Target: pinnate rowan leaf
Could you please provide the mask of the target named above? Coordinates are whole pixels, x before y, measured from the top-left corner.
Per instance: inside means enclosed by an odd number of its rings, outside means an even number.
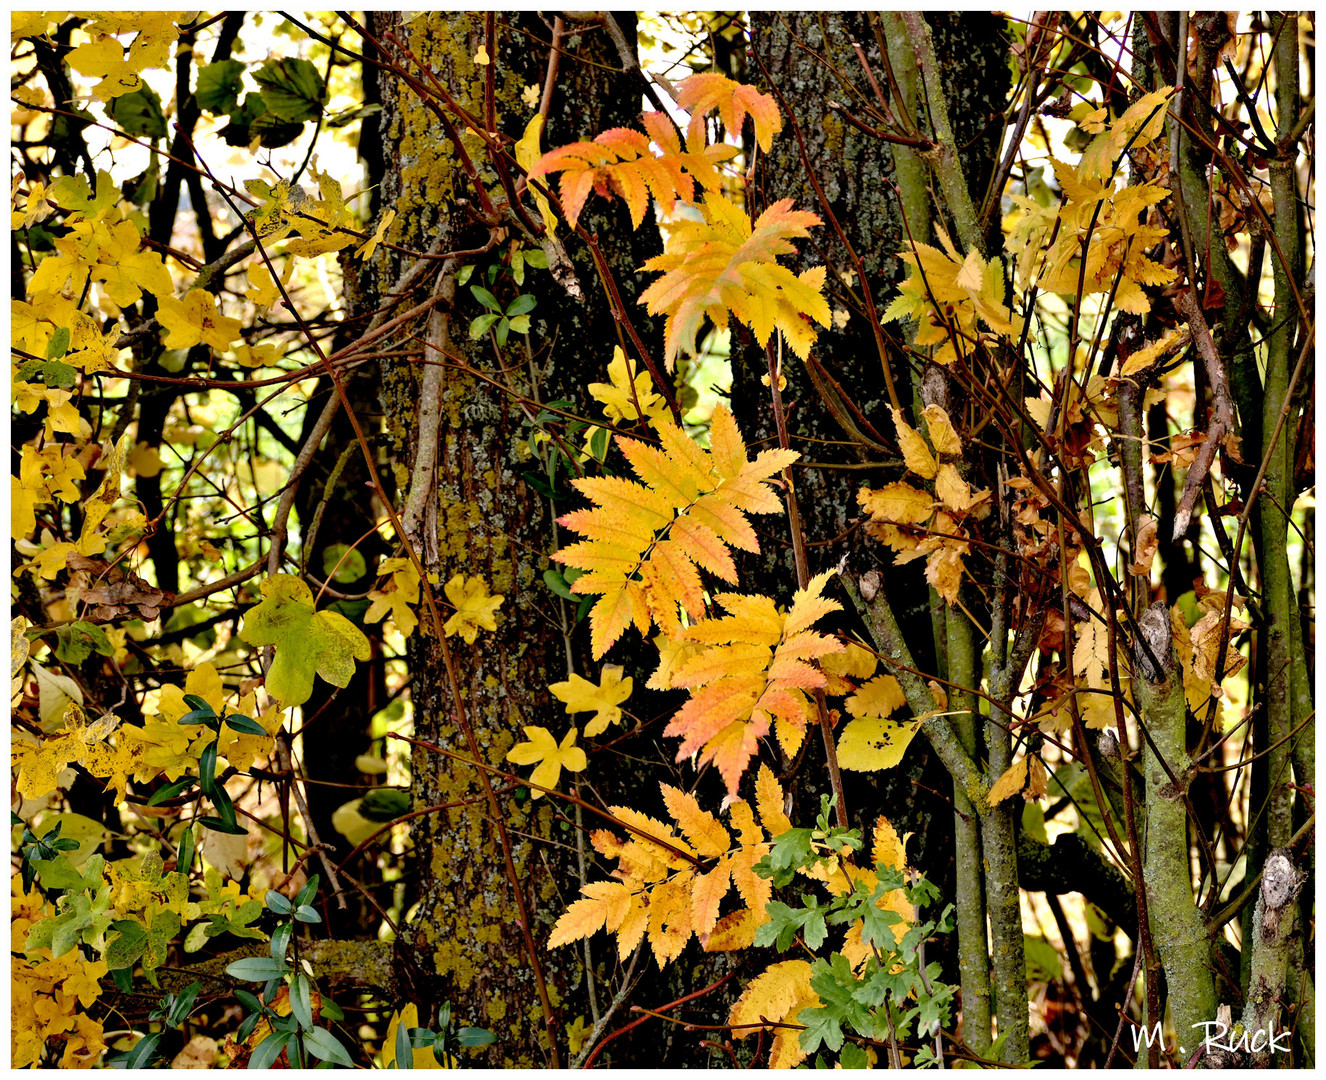
[[[745,118],[748,114],[752,120],[758,145],[766,153],[770,148],[773,135],[781,130],[783,122],[773,96],[759,92],[754,86],[738,83],[719,73],[697,73],[678,83],[677,105],[693,113],[687,135],[703,134],[703,121],[708,114],[716,110],[728,132],[735,136],[740,133]]]
[[[560,171],[559,192],[566,219],[574,228],[591,191],[605,198],[622,197],[627,204],[634,229],[642,225],[651,195],[666,213],[672,213],[678,196],[690,203],[694,200],[696,178],[710,191],[722,186],[715,165],[737,154],[737,148],[721,144],[705,147],[703,133],[689,136],[684,154],[670,120],[654,112],[643,116],[648,135],[631,128],[612,128],[596,136],[593,141],[581,141],[548,151],[528,168],[532,179]],[[651,137],[662,152],[656,156],[650,148]]]
[[[809,227],[822,223],[814,213],[793,210],[789,198],[770,205],[753,224],[745,212],[718,194],[711,194],[699,208],[703,219],[677,221],[669,230],[664,253],[647,261],[643,269],[664,272],[639,298],[652,315],[666,314],[666,354],[669,370],[679,352],[692,351],[704,318],[724,330],[732,317],[750,328],[761,347],[777,329],[797,355],[806,359],[817,334],[809,319],[826,327],[831,323],[831,311],[822,294],[825,277],[824,267],[814,267],[798,276],[776,262],[777,256],[795,253],[791,240],[808,236]]]
[[[768,480],[799,457],[793,451],[765,450],[750,462],[730,413],[720,406],[715,410],[712,427],[715,450],[707,453],[665,416],[654,421],[661,445],[659,449],[625,437],[618,444],[641,482],[615,477],[580,478],[572,484],[595,505],[563,515],[558,522],[583,538],[555,553],[553,559],[586,572],[571,584],[572,593],[599,596],[591,613],[591,641],[594,658],[600,658],[632,622],[644,634],[654,622],[673,636],[680,630],[679,606],[693,619],[700,619],[705,611],[699,569],[733,582],[736,575],[729,548],[758,552],[759,544],[745,514],[777,512],[781,505]]]
[[[699,751],[701,763],[713,761],[726,781],[730,795],[735,797],[740,777],[775,719],[785,748],[794,753],[816,709],[805,692],[823,687],[828,679],[814,662],[820,657],[841,652],[845,647],[837,640],[809,629],[818,619],[842,606],[820,595],[831,574],[818,575],[795,594],[789,613],[780,616],[771,598],[718,593],[714,601],[729,614],[700,621],[678,635],[682,640],[699,643],[704,647],[674,672],[672,686],[691,690],[691,697],[674,715],[664,734],[682,736],[677,761]]]

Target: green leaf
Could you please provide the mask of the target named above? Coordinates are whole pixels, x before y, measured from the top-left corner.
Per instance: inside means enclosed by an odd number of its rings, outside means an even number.
[[[177,864],[177,870],[187,875],[190,871],[192,866],[195,848],[194,832],[192,826],[186,825],[180,840]]]
[[[57,656],[66,663],[75,666],[81,664],[94,652],[106,656],[113,655],[114,649],[102,628],[94,624],[83,621],[79,621],[57,629],[55,651]]]
[[[251,1070],[256,1069],[268,1069],[274,1064],[293,1037],[292,1032],[274,1031],[262,1039],[254,1049],[250,1057],[247,1068]]]
[[[510,319],[510,326],[513,331],[523,334],[528,334],[530,327],[530,317],[527,315],[521,315],[514,318]]]
[[[262,1013],[263,1007],[258,998],[249,991],[237,988],[234,992],[235,997],[251,1012]]]
[[[225,724],[239,733],[261,736],[265,737],[268,733],[264,727],[256,720],[239,714],[235,714],[225,718]]]
[[[358,811],[363,817],[376,822],[386,822],[394,820],[409,811],[411,806],[411,798],[408,791],[387,787],[377,787],[369,790],[359,802]]]
[[[470,288],[472,293],[481,304],[491,312],[495,313],[500,316],[503,314],[503,309],[493,294],[487,289],[479,285],[472,285]]]
[[[235,60],[224,60],[202,66],[198,71],[195,95],[198,105],[214,117],[232,112],[238,107],[245,64]]]
[[[230,835],[248,835],[248,829],[233,822],[210,816],[204,816],[197,819],[198,823],[209,830]]]
[[[596,427],[590,437],[589,446],[591,454],[597,461],[602,462],[606,455],[611,433],[606,427]]]
[[[167,1018],[167,1023],[172,1027],[179,1027],[188,1016],[193,1005],[202,988],[202,982],[195,981],[185,988],[173,1002]]]
[[[842,1069],[869,1069],[869,1060],[867,1052],[861,1047],[853,1043],[848,1042],[843,1045],[839,1060]]]
[[[299,891],[294,899],[293,903],[297,906],[309,904],[316,896],[320,879],[320,875],[314,874]]]
[[[283,923],[274,930],[269,945],[269,953],[272,958],[283,962],[293,934],[293,923]]]
[[[322,917],[315,909],[305,903],[295,908],[294,917],[297,921],[305,923],[318,923],[322,922]]]
[[[456,280],[457,286],[462,287],[467,284],[475,269],[474,265],[472,264],[461,267],[456,276]]]
[[[200,756],[200,784],[203,794],[214,797],[217,790],[215,779],[215,774],[217,758],[217,743],[214,741],[204,748]]]
[[[267,890],[264,903],[268,909],[279,915],[288,915],[294,910],[290,900],[280,893],[273,890]]]
[[[524,260],[527,265],[537,268],[546,270],[548,267],[548,261],[546,253],[540,248],[532,248],[524,251]]]
[[[120,931],[120,935],[109,943],[103,958],[111,970],[131,967],[145,952],[148,938],[147,931],[142,925],[132,920],[121,920],[112,924],[113,928]]]
[[[173,783],[167,784],[152,793],[148,801],[148,806],[156,806],[168,800],[177,797],[196,783],[195,777],[185,777]]]
[[[309,979],[304,974],[299,974],[292,979],[290,987],[290,998],[291,1010],[301,1027],[307,1030],[313,1028],[313,1020],[311,1000],[311,991]]]
[[[233,962],[226,967],[226,973],[234,978],[248,982],[263,982],[283,976],[290,970],[282,961],[262,956],[242,958]]]
[[[124,1059],[124,1068],[133,1070],[146,1068],[154,1056],[161,1038],[161,1033],[156,1033],[144,1037],[129,1051]]]
[[[365,576],[368,571],[367,563],[362,553],[346,544],[334,544],[327,547],[323,553],[323,574],[340,584],[350,584]]]
[[[314,1027],[305,1034],[305,1045],[310,1053],[321,1060],[349,1068],[353,1066],[353,1062],[343,1045],[326,1029]]]
[[[140,89],[131,93],[118,96],[108,103],[105,110],[111,121],[129,135],[154,141],[165,138],[168,132],[160,97],[144,82]]]
[[[511,321],[504,316],[498,322],[494,331],[496,342],[499,347],[505,347],[511,326]]]
[[[469,325],[469,335],[471,340],[478,340],[496,323],[501,319],[501,315],[489,313],[477,317]]]
[[[59,327],[53,333],[45,353],[45,359],[54,360],[63,356],[67,353],[71,340],[71,330],[67,327]]]
[[[262,97],[270,113],[279,120],[289,122],[302,122],[316,119],[322,112],[326,99],[326,87],[316,67],[308,61],[298,58],[270,60],[253,72],[253,78],[263,88]]]
[[[411,1069],[413,1065],[413,1049],[408,1029],[404,1023],[398,1023],[395,1041],[395,1054],[394,1063],[396,1069]]]
[[[476,1027],[463,1027],[457,1030],[455,1038],[458,1045],[464,1048],[476,1048],[486,1046],[496,1042],[496,1035],[488,1029]]]
[[[543,572],[543,580],[556,595],[568,600],[575,601],[579,599],[576,595],[571,592],[567,583],[558,571],[551,568]]]
[[[513,319],[518,316],[524,315],[533,310],[537,304],[537,300],[533,295],[524,294],[517,297],[505,311],[506,316]]]
[[[312,594],[303,580],[287,575],[269,577],[262,585],[263,601],[246,612],[241,637],[253,645],[275,645],[277,654],[267,674],[266,687],[286,707],[303,704],[311,696],[315,674],[338,687],[347,687],[354,673],[356,659],[366,661],[371,657],[369,642],[362,632],[341,615],[327,611],[315,612]]]

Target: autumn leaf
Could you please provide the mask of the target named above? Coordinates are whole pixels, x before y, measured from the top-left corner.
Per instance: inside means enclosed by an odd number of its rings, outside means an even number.
[[[668,411],[666,403],[661,396],[654,392],[652,379],[648,372],[637,372],[635,363],[627,357],[620,346],[614,346],[613,357],[608,366],[609,383],[590,383],[587,388],[591,396],[604,405],[604,414],[609,420],[633,423],[639,420],[652,420],[664,418]]]
[[[391,574],[391,587],[385,590],[374,589],[369,591],[370,606],[364,617],[365,622],[377,622],[389,614],[398,632],[408,638],[413,632],[418,622],[414,607],[418,604],[420,596],[420,580],[414,564],[407,558],[394,558],[383,561],[378,568],[379,576]]]
[[[901,410],[891,409],[906,468],[923,479],[933,479],[936,474],[937,466],[933,456],[923,437],[904,420]]]
[[[480,578],[456,574],[445,586],[444,591],[448,600],[457,609],[444,625],[444,635],[460,635],[467,644],[474,644],[480,629],[497,630],[496,612],[506,597],[502,594],[489,595],[487,583]]]
[[[671,214],[679,197],[689,203],[694,200],[696,178],[710,191],[722,187],[715,165],[736,155],[737,148],[721,144],[706,147],[702,134],[689,136],[684,154],[670,120],[658,113],[648,113],[642,118],[649,135],[630,128],[614,128],[597,135],[592,142],[581,141],[549,151],[528,167],[531,179],[560,171],[559,194],[567,220],[574,228],[591,191],[605,198],[620,196],[627,202],[633,229],[642,225],[650,196],[657,200],[663,212]],[[656,156],[650,148],[651,139],[663,152]],[[531,121],[526,138],[535,123]]]
[[[1028,764],[1028,758],[1024,757],[1014,762],[992,785],[987,797],[987,805],[992,807],[1020,792],[1027,782]]]
[[[774,98],[752,86],[738,83],[719,73],[696,73],[678,83],[677,104],[692,113],[687,137],[703,137],[703,121],[709,113],[717,111],[726,130],[733,135],[739,135],[746,115],[750,116],[754,127],[756,140],[761,150],[768,152],[774,135],[781,130],[783,122]]]
[[[789,612],[781,615],[770,597],[722,593],[713,599],[728,614],[700,621],[679,634],[680,639],[703,647],[673,673],[672,687],[689,689],[691,697],[674,715],[663,734],[683,737],[677,753],[678,762],[698,752],[700,765],[713,760],[726,782],[730,796],[735,797],[740,776],[775,721],[784,752],[795,753],[816,710],[807,692],[824,687],[828,677],[814,664],[817,658],[843,651],[842,643],[810,628],[816,620],[842,606],[820,595],[832,572],[816,576],[795,594]]]
[[[286,707],[302,704],[311,696],[315,674],[336,686],[346,687],[354,673],[354,660],[370,660],[369,642],[361,631],[342,615],[329,611],[315,611],[312,592],[301,579],[287,575],[275,575],[262,582],[263,601],[246,612],[241,638],[256,646],[275,646],[275,656],[266,677],[267,690]]]
[[[800,1027],[796,1019],[803,1009],[822,1006],[822,1002],[810,985],[812,970],[810,962],[802,960],[790,960],[772,964],[760,975],[751,981],[732,1008],[728,1019],[734,1038],[745,1039],[763,1030],[773,1029],[775,1033],[770,1052],[769,1067],[785,1069],[793,1068],[806,1058],[807,1053],[800,1048]]]
[[[573,594],[600,596],[591,613],[591,642],[594,659],[600,658],[632,622],[644,634],[654,622],[668,634],[680,632],[679,606],[696,620],[705,614],[699,568],[732,583],[737,578],[729,547],[758,553],[759,544],[745,514],[775,512],[782,507],[768,480],[799,457],[793,451],[765,450],[751,463],[730,413],[720,405],[713,414],[708,452],[664,416],[654,421],[661,448],[623,437],[618,444],[642,483],[616,477],[580,478],[571,483],[596,505],[561,516],[558,522],[584,538],[554,554],[553,559],[586,572],[571,584]]]
[[[575,746],[578,730],[573,726],[559,744],[551,733],[545,728],[537,726],[524,726],[523,730],[528,741],[516,744],[506,755],[506,760],[518,765],[528,765],[533,764],[537,766],[529,778],[532,783],[551,789],[556,789],[562,768],[578,773],[586,768],[588,763],[584,750]],[[532,788],[531,799],[541,798],[544,792]]]
[[[157,320],[168,332],[163,344],[169,349],[187,349],[200,343],[206,344],[217,351],[224,352],[241,336],[241,321],[227,317],[218,312],[215,297],[205,289],[194,289],[185,294],[183,298],[163,297],[160,301]]]
[[[899,763],[919,726],[915,721],[897,722],[888,719],[889,715],[906,704],[906,698],[896,678],[887,674],[872,679],[846,701],[845,707],[853,719],[844,726],[838,737],[838,757],[841,768],[860,771],[873,771],[891,768]]]
[[[604,930],[617,936],[619,957],[624,961],[643,939],[648,939],[660,968],[678,957],[692,936],[698,936],[707,951],[723,951],[752,945],[757,928],[769,919],[765,907],[773,893],[769,880],[755,873],[754,866],[769,853],[771,840],[792,827],[782,813],[783,791],[767,766],[761,766],[757,780],[761,828],[746,801],[732,802],[730,827],[702,808],[694,796],[664,783],[659,786],[675,828],[628,807],[614,806],[609,810],[630,831],[625,842],[607,828],[590,833],[590,842],[601,855],[619,861],[612,881],[590,882],[581,888],[582,898],[572,903],[558,920],[549,939],[550,950]],[[743,906],[720,917],[721,904],[734,888]]]
[[[780,330],[792,350],[805,360],[816,337],[811,321],[826,327],[831,323],[831,312],[822,294],[825,278],[824,267],[813,267],[798,276],[776,262],[777,256],[795,253],[791,240],[808,236],[808,228],[821,223],[814,213],[793,210],[790,198],[773,203],[752,223],[745,212],[719,194],[711,194],[699,208],[703,220],[685,219],[670,225],[663,254],[647,261],[643,269],[664,272],[639,298],[651,315],[666,314],[666,354],[669,370],[681,351],[693,352],[696,338],[705,317],[721,330],[727,328],[730,317],[750,327],[758,344],[764,347],[774,330]]]
[[[623,668],[619,665],[603,665],[598,686],[573,672],[568,680],[549,685],[549,691],[564,704],[568,714],[590,711],[596,714],[585,726],[584,733],[588,738],[599,735],[611,724],[620,724],[622,719],[621,703],[629,698],[633,685],[632,677],[623,678]]]

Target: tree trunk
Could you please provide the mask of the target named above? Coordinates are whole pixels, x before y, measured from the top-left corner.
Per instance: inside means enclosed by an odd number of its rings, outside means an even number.
[[[908,199],[918,185],[903,154],[893,154],[892,144],[857,130],[830,101],[863,118],[860,101],[879,104],[853,44],[859,45],[878,85],[889,87],[877,18],[865,12],[752,12],[750,80],[767,92],[778,91],[786,126],[757,172],[756,210],[783,197],[823,218],[791,268],[826,265],[830,307],[848,316],[846,325],[821,330],[811,355],[837,387],[819,376],[820,386],[852,403],[828,405],[807,365],[786,349],[782,360],[793,445],[804,456],[794,475],[805,534],[818,545],[810,549],[812,574],[834,566],[845,557],[856,575],[878,566],[886,571],[889,595],[921,671],[943,673],[944,622],[938,621],[939,641],[909,629],[931,625],[935,605],[920,562],[894,568],[886,549],[855,527],[861,516],[855,493],[875,473],[862,466],[897,461],[886,447],[859,441],[850,428],[893,445],[888,379],[904,411],[912,409],[918,383],[903,352],[899,323],[882,327],[883,356],[871,327],[861,270],[873,291],[874,316],[882,314],[905,268],[896,257],[910,235],[924,241],[930,234],[930,205],[920,178],[920,203]],[[990,15],[934,15],[930,16],[965,172],[978,199],[995,164],[1001,128],[989,118],[1003,108],[1009,77],[999,21]],[[885,772],[843,774],[851,823],[869,829],[882,813],[901,833],[913,832],[910,860],[948,895],[954,890],[952,804],[927,792],[951,791],[952,782],[924,739],[915,739],[901,765]],[[739,347],[734,333],[732,406],[750,441],[774,438],[764,352],[749,344]],[[786,534],[764,545],[760,567],[747,567],[752,589],[789,599],[792,559]],[[816,807],[825,789],[818,737],[801,776],[810,778],[799,802],[803,811]],[[895,65],[894,75],[901,84],[909,74]]]
[[[408,929],[418,964],[437,980],[427,1002],[450,1001],[456,1022],[490,1027],[500,1038],[480,1064],[531,1067],[559,1064],[553,1036],[585,1006],[581,950],[546,951],[550,923],[576,897],[583,872],[580,832],[567,822],[575,812],[553,798],[519,798],[516,786],[439,754],[431,746],[501,769],[523,726],[544,726],[561,738],[572,722],[545,688],[564,678],[583,643],[571,636],[574,616],[541,580],[555,546],[553,518],[570,507],[553,504],[535,488],[549,481],[530,422],[542,401],[585,400],[584,384],[601,378],[619,336],[588,250],[560,227],[586,300],[575,301],[545,271],[529,269],[519,290],[508,275],[492,285],[482,274],[502,262],[512,243],[504,238],[486,254],[466,257],[475,276],[509,305],[517,291],[537,297],[529,338],[514,333],[497,355],[490,336],[472,343],[466,328],[484,310],[464,286],[435,318],[449,319],[444,355],[425,355],[441,378],[426,384],[426,365],[390,358],[381,365],[386,450],[398,508],[425,478],[415,475],[421,413],[440,409],[434,505],[423,510],[424,549],[436,538],[436,596],[455,574],[478,576],[504,598],[496,632],[481,632],[473,644],[436,638],[424,612],[408,651],[417,746],[412,757],[414,806],[439,810],[415,820],[412,834],[423,890]],[[416,251],[474,249],[491,238],[477,192],[437,116],[395,74],[381,74],[386,165],[381,204],[398,212],[387,239]],[[385,11],[372,19],[374,36],[397,35],[473,116],[484,117],[487,70],[473,61],[482,46],[492,58],[494,128],[504,136],[519,140],[534,110],[520,99],[522,88],[544,84],[552,27],[532,14],[504,21],[466,13],[425,13],[408,21]],[[639,74],[626,71],[603,24],[568,25],[545,134],[545,149],[634,122],[640,110]],[[652,253],[648,229],[634,235],[622,204],[592,197],[580,224],[598,239],[639,329],[648,335],[633,269]],[[381,299],[411,260],[385,252],[375,264],[372,287]],[[461,138],[493,200],[505,198],[477,139]],[[432,273],[401,306],[417,305],[434,285]],[[617,17],[628,42],[634,39],[634,19]],[[414,65],[388,43],[386,53],[409,69]],[[509,217],[492,226],[518,236]],[[454,274],[464,262],[456,259],[437,272]],[[582,657],[573,670],[594,677]]]

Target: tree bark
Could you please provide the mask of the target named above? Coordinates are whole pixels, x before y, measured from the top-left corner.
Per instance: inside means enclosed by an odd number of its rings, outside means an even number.
[[[500,1039],[480,1062],[493,1067],[557,1065],[552,1036],[584,1009],[582,951],[545,949],[550,923],[577,896],[582,871],[575,847],[580,841],[555,799],[516,799],[513,786],[493,778],[491,799],[479,771],[435,753],[430,745],[500,768],[524,725],[545,726],[561,737],[572,723],[545,687],[566,677],[579,640],[568,637],[558,600],[541,580],[554,546],[554,507],[533,485],[546,480],[529,422],[543,401],[584,398],[584,384],[602,376],[618,335],[587,249],[561,230],[586,300],[574,301],[544,272],[528,268],[521,292],[537,297],[529,340],[513,332],[496,365],[491,340],[470,341],[465,328],[483,310],[463,286],[443,314],[450,322],[446,355],[422,358],[443,362],[437,401],[422,401],[423,365],[392,358],[381,363],[385,442],[399,507],[423,478],[416,476],[418,414],[430,406],[441,410],[434,504],[422,513],[425,548],[436,542],[437,596],[453,574],[480,576],[504,600],[496,632],[481,632],[473,645],[450,637],[451,672],[425,618],[408,649],[416,745],[412,758],[414,806],[440,809],[416,820],[412,833],[423,889],[408,931],[419,962],[436,975],[433,1003],[448,1000],[458,1021],[492,1028]],[[491,237],[477,210],[478,194],[437,118],[398,77],[384,72],[381,87],[387,165],[382,204],[398,212],[387,239],[416,251],[473,249]],[[517,140],[534,111],[520,100],[522,87],[544,83],[552,28],[535,15],[493,19],[494,43],[483,14],[430,13],[409,20],[385,11],[371,20],[376,37],[392,32],[434,71],[460,106],[483,118],[487,71],[473,60],[483,46],[492,58],[495,129]],[[544,142],[549,148],[634,122],[639,111],[638,74],[627,72],[602,23],[570,25],[564,39]],[[633,235],[623,206],[592,197],[580,223],[598,238],[638,326],[648,331],[633,302],[641,286],[630,271],[647,257],[648,232]],[[503,195],[478,140],[461,137],[493,199]],[[378,299],[407,263],[385,252],[373,268]],[[505,240],[485,255],[469,257],[477,285],[510,247]],[[509,277],[494,287],[505,304],[516,294]],[[634,41],[634,20],[618,16],[626,36]]]

